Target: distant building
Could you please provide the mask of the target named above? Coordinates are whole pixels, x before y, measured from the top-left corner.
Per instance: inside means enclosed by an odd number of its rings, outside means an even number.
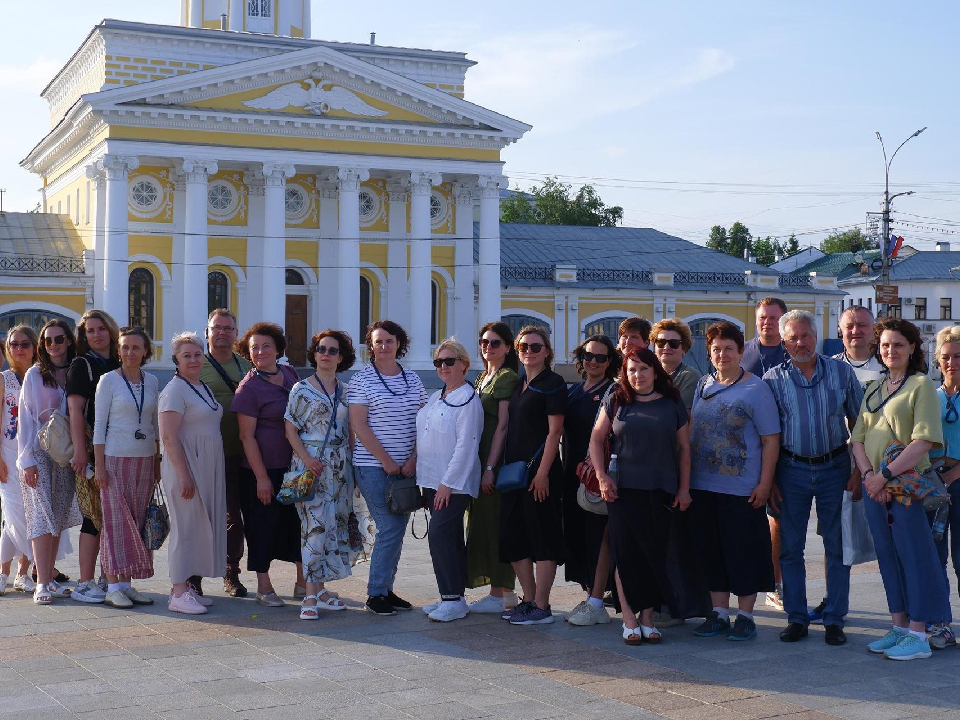
[[[780,272],[792,272],[809,263],[825,256],[827,254],[817,248],[811,246],[802,249],[795,253],[789,256],[772,263],[769,267]]]

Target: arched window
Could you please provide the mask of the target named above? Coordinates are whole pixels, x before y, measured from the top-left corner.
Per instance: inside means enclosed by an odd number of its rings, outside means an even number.
[[[616,344],[618,337],[618,332],[620,323],[627,318],[623,316],[611,316],[598,319],[584,326],[583,334],[583,338],[598,334],[604,335],[612,339]]]
[[[548,334],[552,334],[549,324],[543,320],[539,318],[531,316],[519,314],[505,315],[500,319],[509,326],[515,337],[522,328],[529,325],[543,326],[547,328]]]
[[[2,314],[0,314],[0,339],[5,339],[7,333],[11,327],[22,324],[30,325],[38,331],[50,320],[55,319],[61,319],[73,326],[74,320],[64,315],[50,311],[42,310],[23,309],[25,310],[17,310]]]
[[[706,343],[706,334],[709,327],[715,323],[724,320],[724,318],[701,318],[688,323],[690,328],[693,343],[691,349],[684,357],[684,362],[693,367],[703,374],[712,372],[712,366],[709,360],[709,355]]]
[[[360,287],[359,307],[360,309],[360,322],[358,338],[362,339],[366,337],[366,333],[368,328],[372,322],[372,287],[371,283],[367,277],[361,274],[359,287]]]
[[[153,274],[145,268],[135,268],[130,274],[128,286],[129,294],[129,319],[130,325],[144,327],[151,337],[156,337],[154,329],[155,305],[155,282]]]
[[[208,313],[218,308],[225,308],[229,309],[229,280],[226,274],[220,271],[208,272]]]
[[[438,344],[440,335],[439,320],[439,296],[440,292],[439,285],[435,280],[431,280],[431,344],[434,345]]]
[[[302,286],[306,284],[301,273],[296,270],[288,268],[285,273],[285,285]]]

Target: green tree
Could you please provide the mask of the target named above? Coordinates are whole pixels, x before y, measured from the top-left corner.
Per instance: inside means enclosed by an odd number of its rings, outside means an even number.
[[[745,225],[738,221],[730,227],[728,241],[727,254],[742,258],[744,257],[744,251],[752,247],[752,237],[749,230]]]
[[[501,202],[501,221],[508,222],[559,225],[600,226],[612,227],[622,222],[623,208],[619,206],[606,206],[592,185],[585,185],[572,195],[572,186],[553,177],[548,177],[539,185],[531,188],[532,200],[517,190],[515,195]]]
[[[776,260],[776,256],[782,252],[781,242],[768,236],[764,238],[755,240],[752,246],[752,254],[756,256],[756,260],[759,264],[766,265],[772,265]]]
[[[726,229],[722,226],[716,225],[711,228],[710,236],[706,243],[706,247],[721,252],[726,253],[728,244],[727,233]]]
[[[796,234],[791,234],[784,247],[784,254],[788,256],[797,253],[799,250],[799,244],[795,235]]]
[[[855,229],[834,233],[830,235],[821,242],[820,246],[820,250],[828,254],[850,252],[855,252],[866,249],[874,249],[878,246],[862,233],[860,227]]]

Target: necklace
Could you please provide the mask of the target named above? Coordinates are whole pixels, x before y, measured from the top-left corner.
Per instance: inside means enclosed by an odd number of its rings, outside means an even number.
[[[57,370],[65,370],[69,368],[70,367],[70,363],[66,364],[68,365],[59,366],[51,363],[54,369]]]
[[[634,392],[635,398],[645,397],[649,397],[653,395],[658,391],[654,389],[647,393]]]
[[[337,427],[337,421],[336,416],[339,403],[339,384],[334,377],[334,391],[333,398],[327,391],[319,375],[315,371],[314,376],[317,383],[332,407],[332,411],[331,415],[332,421],[332,426],[335,430]]]
[[[735,381],[734,381],[728,385],[724,385],[721,389],[708,396],[705,393],[706,388],[705,383],[701,383],[700,388],[699,396],[701,400],[710,400],[729,389],[741,381],[745,374],[745,370],[741,368],[740,373]],[[720,384],[717,375],[715,374],[710,376],[714,379],[716,384]]]
[[[409,381],[403,368],[397,361],[397,365],[400,369],[400,373],[404,381],[405,389],[403,393],[396,392],[388,386],[383,376],[379,370],[375,362],[372,365],[382,385],[391,395],[399,397],[405,396],[409,393],[410,389]]]
[[[944,416],[944,421],[949,424],[957,422],[960,418],[960,412],[955,406],[957,398],[957,393],[955,393],[951,396],[947,390],[945,385],[940,385],[944,393],[947,407]]]
[[[867,366],[873,358],[869,357],[864,361],[862,363],[858,364],[850,358],[844,349],[842,356],[843,361],[852,367],[857,369],[861,369]]]
[[[263,378],[276,376],[280,374],[282,369],[278,366],[276,370],[272,372],[258,369],[254,371],[257,375]]]
[[[476,396],[476,392],[471,392],[467,400],[459,404],[453,404],[446,400],[447,389],[444,385],[440,398],[443,403],[449,407],[454,408],[458,408],[463,407],[470,403]],[[461,388],[458,387],[451,392],[455,392]],[[459,387],[465,386],[467,384],[465,383]]]
[[[142,416],[144,405],[144,397],[145,379],[142,370],[140,372],[140,380],[139,384],[140,390],[140,398],[138,402],[131,383],[127,378],[121,367],[120,372],[128,390],[133,398],[138,414],[138,426],[134,434],[135,439],[140,440],[146,439],[146,435],[142,431]]]
[[[875,413],[881,410],[897,393],[904,386],[907,375],[896,384],[895,389],[885,398],[881,399],[879,403],[876,407],[872,408],[870,402],[874,397],[879,395],[886,382],[878,382],[875,388],[864,400],[864,406],[867,411],[871,413]],[[889,382],[889,373],[886,381]]]
[[[194,385],[177,372],[176,376],[186,383],[190,388],[211,410],[215,412],[219,406],[219,404],[207,385],[200,380],[200,383],[210,400],[213,404],[208,403],[207,400]]]

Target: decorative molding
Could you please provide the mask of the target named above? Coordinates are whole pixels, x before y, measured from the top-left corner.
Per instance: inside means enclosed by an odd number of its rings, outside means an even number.
[[[264,194],[265,181],[263,172],[261,168],[253,168],[242,174],[243,184],[247,187],[249,196],[254,197],[262,197]]]
[[[415,171],[410,173],[409,184],[412,196],[430,196],[433,186],[440,185],[442,181],[442,177],[440,173],[430,172]]]
[[[455,205],[459,207],[468,206],[472,206],[474,202],[474,193],[476,189],[475,183],[468,183],[460,181],[452,184],[452,192],[455,199]]]
[[[194,158],[185,158],[181,161],[179,169],[187,184],[197,183],[206,184],[210,175],[218,173],[218,163],[214,160]]]
[[[376,108],[368,104],[354,92],[345,88],[336,86],[330,80],[324,80],[322,73],[317,73],[298,82],[290,83],[280,86],[258,98],[242,101],[242,105],[257,109],[280,110],[290,107],[300,107],[318,116],[323,116],[333,110],[343,110],[353,115],[376,117],[387,115],[387,111]],[[323,85],[330,85],[330,89],[325,89]]]
[[[507,178],[504,176],[482,175],[477,177],[477,187],[479,192],[480,198],[485,199],[495,198],[499,200],[500,189],[507,186]]]
[[[370,175],[369,171],[365,169],[344,167],[337,170],[334,176],[338,182],[339,191],[355,192],[359,191],[360,183],[369,180]]]
[[[296,174],[295,166],[291,164],[279,163],[263,163],[261,171],[264,179],[264,183],[266,187],[284,187],[286,180],[292,177]]]
[[[395,176],[388,179],[387,188],[388,198],[389,202],[409,202],[410,196],[409,190],[410,182],[409,177],[401,176]]]
[[[127,180],[131,170],[136,170],[140,164],[139,158],[135,156],[125,156],[106,154],[96,161],[96,167],[105,174],[107,180]]]
[[[318,175],[318,185],[320,189],[321,199],[335,200],[339,198],[339,184],[334,180],[322,179],[328,176]]]

